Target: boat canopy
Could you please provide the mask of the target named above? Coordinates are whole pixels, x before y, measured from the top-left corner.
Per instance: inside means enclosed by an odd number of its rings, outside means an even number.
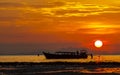
[[[71,54],[76,52],[55,52],[58,53],[71,53]]]

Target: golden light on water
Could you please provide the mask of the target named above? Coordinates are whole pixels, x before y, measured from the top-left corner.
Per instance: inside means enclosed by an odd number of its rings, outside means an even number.
[[[94,55],[94,57],[92,60],[90,56],[89,55],[88,59],[52,59],[48,60],[43,56],[45,55],[36,56],[38,55],[9,55],[7,56],[0,56],[0,62],[88,62],[93,61],[94,62],[98,62],[98,57],[99,59],[98,55]],[[100,62],[120,62],[119,58],[120,56],[120,55],[102,55],[99,61]]]

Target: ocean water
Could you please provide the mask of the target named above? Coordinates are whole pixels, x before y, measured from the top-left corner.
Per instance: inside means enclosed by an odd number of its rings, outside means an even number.
[[[47,59],[43,56],[45,55],[36,56],[38,55],[1,55],[0,58],[0,62],[91,62],[89,61],[98,62],[120,62],[120,55],[102,55],[98,56],[100,55],[95,55],[92,60],[90,56],[86,59]]]
[[[44,64],[34,65],[30,64],[32,65],[8,65],[10,64],[6,65],[6,64],[4,65],[0,65],[0,75],[120,75],[120,65],[113,64],[105,65],[84,65],[72,64],[74,65],[69,64],[65,65],[67,64],[54,64],[48,65]],[[47,59],[43,56],[45,55],[36,56],[38,55],[5,55],[7,56],[4,55],[0,56],[0,62],[88,62],[92,61],[97,62],[120,62],[120,55],[95,55],[92,60],[91,57],[88,57],[88,59]]]

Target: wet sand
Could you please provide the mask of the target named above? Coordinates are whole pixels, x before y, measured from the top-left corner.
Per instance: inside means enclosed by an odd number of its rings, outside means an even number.
[[[0,65],[0,75],[120,75],[120,63],[116,62],[98,62],[100,63],[96,62],[98,63],[94,62],[83,63],[69,62],[49,62],[51,63],[47,62],[43,63],[24,62],[1,62]]]

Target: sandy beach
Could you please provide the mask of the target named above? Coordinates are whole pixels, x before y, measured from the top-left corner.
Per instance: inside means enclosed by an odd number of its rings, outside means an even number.
[[[1,63],[0,64],[0,75],[120,75],[120,63],[116,62],[102,62],[98,63],[94,62],[82,63],[70,62],[72,63],[68,62],[55,62],[47,63],[49,62],[43,63],[38,63],[28,62],[30,63],[26,62],[3,62]]]

